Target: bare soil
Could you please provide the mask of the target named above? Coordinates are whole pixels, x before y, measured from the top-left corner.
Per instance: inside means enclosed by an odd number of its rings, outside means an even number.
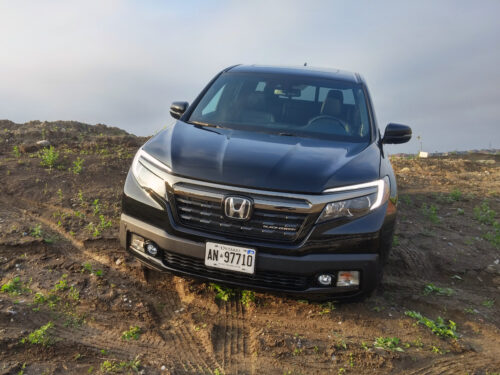
[[[135,151],[146,140],[128,134],[119,129],[68,122],[14,124],[8,121],[0,121],[0,285],[11,285],[0,292],[0,374],[85,374],[89,373],[206,374],[500,374],[500,254],[497,225],[500,202],[500,156],[475,154],[424,159],[393,159],[400,190],[397,234],[381,287],[362,303],[327,304],[315,303],[256,292],[254,301],[243,303],[240,290],[226,302],[216,298],[216,292],[206,283],[153,273],[147,283],[140,265],[121,248],[117,239],[122,186]],[[433,320],[439,317],[456,322],[458,339],[441,337],[406,315],[405,311],[416,311]],[[52,169],[40,165],[41,159],[34,142],[46,138],[60,154]],[[374,344],[376,338],[397,338],[400,342],[390,350]],[[77,158],[83,159],[81,173],[72,171]],[[137,326],[139,332],[128,339],[122,334]],[[443,289],[426,294],[430,283]],[[38,329],[50,322],[54,324],[44,334]],[[18,276],[18,285],[8,284]]]

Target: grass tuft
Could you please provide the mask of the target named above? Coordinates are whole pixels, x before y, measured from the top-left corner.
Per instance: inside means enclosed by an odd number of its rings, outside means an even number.
[[[404,348],[403,350],[399,345],[400,345],[400,339],[396,337],[377,337],[374,343],[374,347],[377,348],[392,351],[404,352]]]
[[[141,329],[137,326],[131,326],[129,329],[129,330],[123,332],[122,335],[122,339],[123,339],[128,341],[132,339],[137,340],[139,339],[141,333]]]
[[[433,284],[434,283],[430,283],[425,285],[424,290],[424,295],[435,294],[441,296],[451,296],[455,293],[453,289],[449,288],[445,288],[439,287]]]
[[[444,321],[442,317],[438,317],[435,321],[423,316],[419,313],[414,311],[406,311],[405,314],[406,315],[417,320],[417,324],[422,324],[429,328],[436,335],[440,337],[446,338],[447,337],[456,339],[458,336],[456,332],[456,323],[450,320],[449,320],[447,325]]]
[[[54,325],[52,322],[48,322],[48,323],[36,330],[31,333],[25,338],[21,339],[21,343],[23,344],[40,345],[45,346],[49,346],[53,344],[54,340],[50,333],[50,332]]]
[[[235,290],[231,288],[222,286],[215,283],[209,283],[212,288],[216,293],[215,298],[222,301],[226,302],[228,301],[236,295]]]

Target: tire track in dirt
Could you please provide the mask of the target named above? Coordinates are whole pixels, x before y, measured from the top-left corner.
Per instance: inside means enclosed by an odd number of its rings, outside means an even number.
[[[500,368],[500,361],[495,360],[492,358],[485,358],[484,356],[480,356],[476,354],[470,354],[470,355],[462,357],[460,362],[457,361],[456,357],[448,357],[432,360],[417,369],[407,372],[408,375],[424,375],[447,374],[452,375],[466,373],[476,374],[489,373],[492,371],[496,373]]]
[[[33,316],[29,325],[36,329],[50,321],[56,322],[52,330],[53,336],[61,340],[71,343],[84,345],[98,353],[102,348],[121,359],[132,359],[137,355],[148,353],[151,358],[147,359],[162,363],[177,373],[180,368],[187,369],[187,373],[196,374],[212,374],[211,370],[220,367],[216,362],[212,361],[197,350],[199,346],[185,326],[185,322],[181,319],[175,322],[175,327],[165,334],[156,334],[163,331],[157,329],[152,333],[148,331],[141,335],[139,340],[126,341],[121,339],[122,331],[109,322],[113,321],[113,314],[105,311],[98,321],[71,328],[66,327],[60,321],[64,316],[54,319],[54,312],[42,310]],[[107,357],[102,360],[110,359]]]
[[[250,317],[245,311],[243,304],[238,300],[232,300],[225,303],[221,303],[219,316],[220,320],[213,326],[211,334],[211,344],[217,357],[222,363],[227,371],[232,374],[245,373],[249,373],[254,374],[256,370],[254,353],[255,347],[255,338],[253,325]]]
[[[395,260],[391,266],[390,262],[387,272],[392,271],[394,274],[406,277],[410,274],[420,278],[427,277],[432,273],[433,267],[429,262],[424,250],[418,247],[416,243],[411,243],[411,245],[401,245],[392,251],[397,258]],[[404,267],[404,272],[400,269]]]
[[[54,328],[55,334],[65,340],[73,342],[79,342],[98,351],[104,346],[113,352],[124,357],[130,357],[130,354],[152,353],[151,348],[154,348],[155,357],[161,359],[168,353],[169,357],[174,357],[176,363],[168,366],[177,373],[179,368],[184,368],[190,373],[196,374],[205,373],[212,374],[212,369],[223,368],[212,355],[208,353],[186,326],[185,322],[181,322],[167,332],[158,331],[162,334],[154,335],[146,334],[141,336],[141,342],[122,342],[116,339],[122,334],[109,328],[98,329],[85,325],[86,328],[75,328],[70,335],[67,329],[63,329],[58,324]],[[47,218],[33,214],[28,207],[31,203],[44,210],[49,206],[39,203],[30,201],[22,198],[20,204],[17,208],[25,211],[30,218],[43,224],[66,239],[77,251],[61,249],[69,260],[81,263],[92,259],[108,267],[122,276],[123,272],[108,260],[106,256],[102,256],[88,249],[86,242],[77,240]],[[172,319],[175,315],[175,311],[181,308],[179,296],[174,292],[166,292],[162,290],[162,300],[165,304],[160,322]],[[142,300],[153,304],[158,301],[147,296],[150,288],[140,284],[138,292],[136,282],[131,280],[135,287],[130,290],[135,289],[140,296]],[[37,315],[37,322],[40,326],[46,323],[42,315]],[[53,210],[59,207],[50,205]],[[110,275],[111,279],[117,275]],[[118,241],[114,241],[118,246]]]

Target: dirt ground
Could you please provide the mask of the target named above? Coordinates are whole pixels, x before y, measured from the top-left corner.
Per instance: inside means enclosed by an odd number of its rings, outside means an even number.
[[[237,292],[226,301],[215,298],[217,293],[209,284],[154,273],[147,284],[140,265],[121,248],[117,239],[122,185],[135,151],[146,140],[128,134],[118,129],[68,122],[16,124],[0,120],[0,314],[0,374],[88,374],[117,373],[176,374],[500,374],[500,241],[499,236],[500,178],[500,155],[470,154],[424,159],[393,158],[400,191],[397,234],[382,285],[371,297],[361,303],[316,303],[260,293]],[[456,338],[433,334],[430,328],[407,315],[410,310],[435,321],[441,316],[451,335],[449,319],[456,323]],[[40,164],[42,160],[34,142],[48,139],[59,154],[52,169]]]

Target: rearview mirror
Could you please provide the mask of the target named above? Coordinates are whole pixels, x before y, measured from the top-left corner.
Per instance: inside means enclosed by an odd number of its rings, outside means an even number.
[[[182,116],[182,115],[187,109],[189,105],[188,102],[173,102],[170,107],[170,113],[173,118],[178,119]]]
[[[387,144],[400,144],[408,142],[411,138],[412,135],[412,131],[410,127],[402,124],[389,123],[386,128],[383,136],[382,143]]]

